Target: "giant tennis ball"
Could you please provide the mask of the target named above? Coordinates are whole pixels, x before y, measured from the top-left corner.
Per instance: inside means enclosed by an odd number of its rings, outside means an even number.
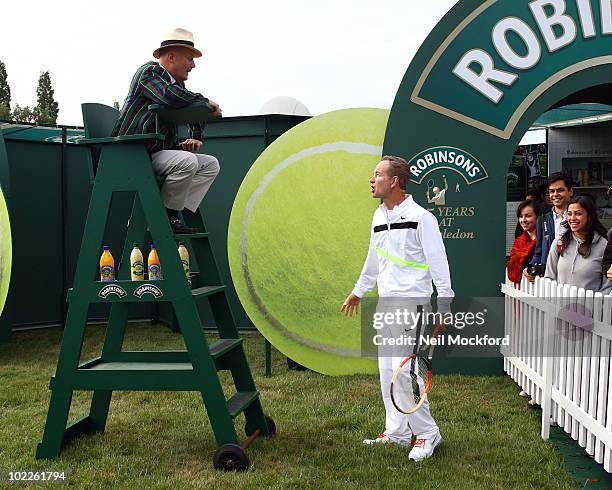
[[[359,317],[347,318],[338,310],[359,277],[368,249],[372,216],[379,201],[371,198],[369,180],[380,158],[389,111],[378,109],[347,109],[324,114],[305,121],[281,136],[260,155],[246,176],[239,190],[231,213],[228,237],[228,254],[232,279],[243,307],[259,331],[282,353],[315,371],[333,375],[376,372],[376,361],[361,356],[361,333]]]
[[[7,207],[1,187],[0,190],[0,315],[2,312],[5,304],[10,282],[10,277],[12,257],[11,236],[9,216]]]

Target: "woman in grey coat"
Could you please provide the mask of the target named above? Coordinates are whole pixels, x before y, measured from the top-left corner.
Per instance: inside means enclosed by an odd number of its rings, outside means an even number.
[[[606,230],[597,217],[596,206],[592,198],[585,196],[576,196],[570,200],[568,208],[568,229],[557,242],[552,245],[548,258],[545,277],[561,283],[607,294],[612,290],[612,284],[602,273],[602,260],[607,245]]]

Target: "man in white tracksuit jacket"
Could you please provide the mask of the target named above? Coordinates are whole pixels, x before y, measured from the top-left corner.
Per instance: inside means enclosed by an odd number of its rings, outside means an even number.
[[[353,290],[341,307],[341,311],[350,316],[358,312],[360,299],[378,283],[379,307],[385,298],[406,298],[406,305],[422,305],[425,310],[430,309],[430,297],[433,292],[432,281],[438,292],[438,312],[450,312],[450,303],[454,295],[451,287],[450,274],[444,245],[436,218],[412,199],[405,191],[409,180],[409,167],[406,161],[400,157],[385,156],[377,166],[370,181],[372,198],[383,199],[383,204],[374,212],[368,255],[360,277]],[[393,443],[409,447],[414,430],[416,441],[409,455],[410,459],[420,461],[432,455],[435,449],[442,441],[438,427],[430,413],[428,401],[416,412],[409,415],[399,412],[393,405],[390,396],[390,384],[394,372],[404,358],[412,354],[413,346],[404,346],[401,351],[383,352],[379,349],[379,367],[381,388],[386,414],[386,428],[377,438],[363,440],[364,444],[371,445]]]

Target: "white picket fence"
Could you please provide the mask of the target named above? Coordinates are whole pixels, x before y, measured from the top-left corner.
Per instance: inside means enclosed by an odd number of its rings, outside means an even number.
[[[524,279],[518,288],[507,278],[501,289],[505,296],[505,335],[509,336],[509,345],[502,348],[505,372],[542,407],[542,438],[549,439],[551,422],[558,424],[608,471],[612,473],[612,365],[610,361],[612,341],[612,297],[539,278],[533,284]]]

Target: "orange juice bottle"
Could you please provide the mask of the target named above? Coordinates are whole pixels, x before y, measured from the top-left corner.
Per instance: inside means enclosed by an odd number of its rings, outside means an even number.
[[[152,242],[150,252],[148,258],[148,266],[149,280],[162,280],[162,274],[160,262],[157,252],[153,243]]]
[[[112,255],[109,250],[109,246],[103,246],[103,252],[100,259],[100,273],[101,279],[99,280],[106,282],[115,280],[115,270],[114,259]]]

